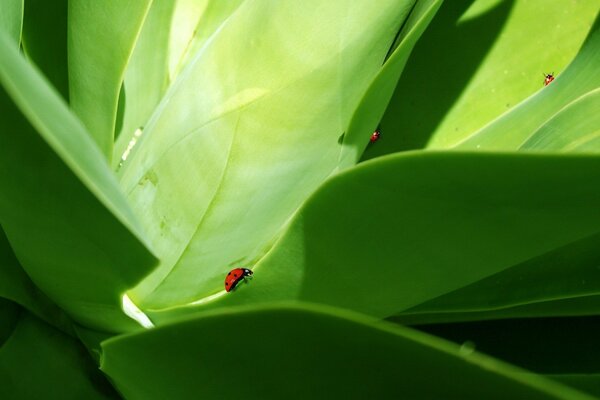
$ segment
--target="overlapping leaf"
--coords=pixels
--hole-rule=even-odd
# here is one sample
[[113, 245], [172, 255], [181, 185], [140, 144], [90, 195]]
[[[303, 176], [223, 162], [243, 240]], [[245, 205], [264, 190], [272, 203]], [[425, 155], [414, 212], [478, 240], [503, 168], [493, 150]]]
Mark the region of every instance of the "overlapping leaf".
[[[122, 184], [159, 253], [162, 262], [160, 268], [130, 295], [145, 308], [160, 308], [193, 301], [221, 290], [223, 276], [233, 265], [251, 266], [266, 253], [285, 223], [305, 198], [336, 168], [341, 147], [338, 142], [369, 85], [378, 73], [397, 32], [413, 5], [412, 1], [391, 1], [382, 3], [316, 2], [310, 8], [304, 3], [247, 1], [241, 4], [188, 62], [145, 127], [143, 135], [122, 168]], [[365, 132], [365, 142], [371, 133]]]
[[[555, 399], [590, 398], [585, 395], [538, 376], [523, 376], [520, 370], [475, 352], [409, 329], [393, 326], [343, 311], [304, 305], [241, 309], [214, 314], [136, 334], [111, 339], [103, 343], [104, 354], [101, 367], [111, 378], [122, 393], [129, 399], [190, 398], [204, 397], [225, 399], [242, 397], [248, 399], [277, 398], [370, 398]], [[232, 385], [232, 377], [237, 377], [249, 385]], [[431, 384], [431, 377], [435, 377], [435, 385]]]
[[121, 312], [121, 295], [152, 269], [156, 260], [146, 247], [144, 237], [105, 160], [80, 122], [34, 68], [26, 62], [2, 32], [0, 32], [0, 81], [4, 88], [0, 95], [0, 100], [3, 113], [0, 130], [0, 222], [20, 263], [38, 287], [54, 301], [81, 323], [111, 331], [120, 331], [134, 327], [134, 323]]
[[[524, 273], [532, 274], [529, 283], [539, 283], [535, 275], [543, 272], [542, 264], [527, 266], [528, 261], [598, 233], [600, 229], [600, 188], [589, 183], [600, 179], [600, 159], [593, 157], [568, 157], [540, 155], [414, 152], [381, 159], [351, 170], [329, 181], [307, 202], [271, 253], [255, 268], [254, 279], [235, 293], [195, 306], [152, 314], [156, 320], [169, 319], [198, 309], [251, 302], [297, 299], [330, 304], [384, 317], [399, 313], [435, 298], [475, 283], [521, 265]], [[563, 284], [553, 288], [552, 281], [561, 279], [558, 273], [541, 278], [550, 284], [528, 292], [509, 285], [496, 285], [493, 293], [487, 284], [482, 289], [491, 297], [500, 292], [511, 292], [512, 302], [537, 297], [562, 295], [569, 296], [586, 287]], [[566, 272], [567, 265], [558, 264], [555, 269]], [[582, 272], [592, 264], [582, 262]]]
[[114, 135], [119, 94], [124, 72], [150, 4], [152, 0], [139, 0], [131, 2], [112, 0], [99, 2], [83, 0], [71, 0], [68, 4], [68, 64], [70, 99], [71, 106], [84, 124], [101, 150], [109, 161], [112, 156]]

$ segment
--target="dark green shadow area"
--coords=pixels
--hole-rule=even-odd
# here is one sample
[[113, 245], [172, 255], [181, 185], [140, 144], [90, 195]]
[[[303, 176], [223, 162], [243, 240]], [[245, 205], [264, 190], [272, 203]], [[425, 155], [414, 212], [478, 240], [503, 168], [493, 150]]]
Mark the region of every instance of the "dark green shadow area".
[[598, 339], [600, 335], [600, 317], [594, 317], [542, 318], [515, 319], [444, 324], [421, 325], [413, 327], [420, 330], [466, 346], [475, 346], [476, 350], [538, 373], [547, 374], [592, 374], [600, 372], [600, 357], [598, 357]]
[[396, 152], [423, 148], [448, 111], [459, 97], [497, 38], [512, 8], [513, 1], [504, 1], [481, 15], [457, 25], [457, 21], [472, 4], [474, 0], [458, 0], [444, 2], [433, 21], [416, 44], [380, 124], [382, 135], [378, 142], [369, 146], [363, 154], [361, 161]]
[[67, 24], [68, 0], [27, 0], [24, 5], [24, 14], [22, 40], [26, 55], [42, 71], [45, 76], [60, 93], [65, 100], [69, 102], [69, 90], [67, 66]]
[[15, 303], [11, 301], [4, 298], [0, 297], [0, 348], [12, 334], [15, 328], [18, 321], [21, 308]]

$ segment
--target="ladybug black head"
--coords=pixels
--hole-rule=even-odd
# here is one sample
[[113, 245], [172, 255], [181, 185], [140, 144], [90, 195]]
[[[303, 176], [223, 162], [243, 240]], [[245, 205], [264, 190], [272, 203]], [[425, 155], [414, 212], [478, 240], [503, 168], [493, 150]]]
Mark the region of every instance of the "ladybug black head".
[[243, 268], [243, 275], [245, 276], [249, 276], [253, 275], [253, 271], [249, 269], [245, 268]]

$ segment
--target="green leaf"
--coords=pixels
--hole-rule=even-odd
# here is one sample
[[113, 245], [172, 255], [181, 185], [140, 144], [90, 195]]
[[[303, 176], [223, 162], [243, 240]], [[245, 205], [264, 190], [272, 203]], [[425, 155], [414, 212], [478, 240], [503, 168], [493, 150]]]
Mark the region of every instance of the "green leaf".
[[[0, 298], [0, 349], [5, 342], [12, 334], [15, 328], [18, 321], [21, 308], [15, 303], [11, 301], [1, 297]], [[3, 294], [0, 292], [0, 296]]]
[[582, 96], [560, 110], [543, 125], [534, 132], [520, 148], [526, 150], [576, 151], [581, 152], [598, 152], [600, 148], [600, 113], [596, 112], [600, 109], [600, 87]]
[[[555, 249], [474, 283], [421, 304], [402, 313], [397, 318], [406, 323], [425, 323], [477, 319], [484, 317], [491, 318], [523, 317], [534, 315], [569, 315], [573, 312], [577, 315], [594, 314], [598, 312], [598, 305], [596, 301], [590, 301], [591, 296], [600, 295], [600, 278], [597, 273], [600, 262], [600, 235], [596, 234]], [[583, 299], [574, 307], [568, 303], [560, 300]]]
[[68, 0], [27, 0], [24, 11], [23, 34], [22, 43], [25, 54], [44, 74], [65, 99], [69, 99], [67, 47], [67, 22]]
[[559, 5], [545, 0], [513, 1], [464, 0], [445, 2], [413, 51], [381, 123], [381, 140], [367, 149], [364, 159], [409, 149], [449, 147], [481, 128], [531, 95], [543, 88], [543, 73], [554, 73], [561, 78], [565, 68], [575, 57], [591, 27], [600, 5], [597, 0], [582, 2], [564, 2]]
[[403, 26], [396, 39], [397, 46], [380, 71], [370, 86], [362, 99], [360, 104], [353, 116], [349, 127], [343, 139], [343, 145], [339, 165], [341, 169], [356, 164], [369, 142], [365, 140], [374, 130], [381, 119], [393, 93], [395, 87], [414, 46], [433, 18], [441, 5], [441, 1], [432, 0], [417, 2]]
[[[599, 150], [593, 144], [598, 145], [597, 132], [600, 128], [598, 117], [592, 117], [587, 122], [586, 110], [600, 108], [600, 96], [596, 95], [600, 88], [600, 76], [597, 72], [600, 68], [600, 58], [597, 54], [600, 50], [600, 19], [598, 19], [578, 55], [562, 74], [549, 85], [485, 127], [465, 137], [454, 147], [462, 149], [483, 149], [506, 150], [533, 147], [537, 149], [555, 149], [554, 141], [562, 141], [562, 147], [576, 146], [587, 143], [586, 150]], [[556, 134], [564, 137], [561, 139], [555, 139]], [[577, 129], [584, 129], [580, 133]]]
[[0, 228], [0, 297], [14, 301], [27, 309], [38, 317], [68, 333], [72, 333], [70, 322], [64, 312], [48, 299], [47, 296], [36, 287], [20, 265], [13, 252], [3, 230]]
[[55, 302], [81, 323], [111, 331], [119, 331], [133, 327], [134, 323], [121, 312], [121, 295], [152, 269], [155, 259], [146, 246], [144, 237], [107, 163], [80, 122], [36, 70], [23, 59], [8, 39], [0, 31], [0, 83], [5, 87], [0, 94], [0, 108], [4, 117], [0, 121], [0, 191], [0, 222], [20, 263], [36, 284]]
[[114, 399], [119, 398], [106, 379], [97, 369], [79, 342], [26, 313], [23, 313], [13, 333], [0, 349], [0, 397], [8, 399], [74, 399]]
[[[200, 309], [253, 302], [298, 299], [344, 307], [376, 316], [385, 317], [405, 311], [432, 299], [484, 280], [539, 256], [600, 232], [600, 188], [589, 183], [600, 179], [600, 158], [590, 157], [482, 153], [432, 152], [427, 151], [385, 157], [362, 165], [331, 179], [316, 192], [298, 213], [285, 234], [265, 259], [256, 266], [253, 281], [235, 292], [216, 298], [208, 298], [194, 306], [150, 313], [158, 323]], [[560, 283], [561, 276], [550, 275], [545, 279], [557, 285], [551, 292], [568, 294], [574, 290], [568, 281]], [[495, 288], [495, 293], [514, 289], [508, 284]], [[531, 292], [546, 294], [545, 286]], [[522, 294], [523, 290], [515, 290], [514, 297]]]
[[19, 45], [21, 40], [21, 35], [23, 16], [23, 0], [0, 0], [0, 8], [2, 12], [0, 14], [0, 30], [6, 33], [12, 40], [14, 44]]
[[383, 3], [325, 2], [317, 6], [296, 2], [244, 2], [190, 60], [153, 115], [136, 147], [122, 168], [121, 185], [138, 213], [162, 261], [161, 266], [131, 294], [132, 299], [143, 307], [159, 308], [193, 301], [211, 294], [221, 287], [224, 274], [233, 266], [251, 266], [266, 253], [286, 222], [306, 197], [336, 168], [340, 152], [339, 136], [345, 131], [356, 108], [379, 71], [396, 33], [412, 7], [413, 2], [387, 0]]
[[68, 61], [70, 100], [72, 108], [84, 124], [107, 159], [111, 158], [112, 154], [118, 98], [124, 72], [150, 4], [152, 0], [140, 0], [129, 2], [115, 0], [103, 1], [71, 0], [68, 4]]
[[555, 374], [547, 375], [548, 378], [552, 379], [583, 391], [594, 395], [600, 398], [600, 373], [595, 373], [593, 374], [565, 374], [561, 375]]
[[230, 310], [134, 334], [113, 338], [103, 343], [104, 352], [101, 367], [125, 396], [132, 399], [175, 398], [181, 399], [202, 397], [211, 398], [279, 399], [336, 398], [372, 398], [549, 399], [566, 399], [591, 398], [574, 390], [538, 376], [524, 376], [519, 369], [473, 351], [412, 330], [376, 321], [340, 310], [304, 305]]

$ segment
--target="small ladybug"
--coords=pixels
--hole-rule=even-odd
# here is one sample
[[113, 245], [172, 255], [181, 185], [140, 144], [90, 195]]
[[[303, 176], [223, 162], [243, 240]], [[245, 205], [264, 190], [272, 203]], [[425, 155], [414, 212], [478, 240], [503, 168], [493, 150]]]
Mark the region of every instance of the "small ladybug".
[[555, 73], [547, 74], [544, 73], [544, 86], [547, 86], [549, 84], [555, 79], [554, 74]]
[[245, 268], [237, 268], [230, 271], [227, 275], [225, 281], [225, 288], [228, 293], [235, 288], [240, 281], [244, 280], [248, 277], [250, 277], [253, 275], [253, 271], [249, 269]]
[[379, 129], [376, 129], [373, 133], [370, 138], [370, 143], [373, 143], [379, 140], [381, 134]]

